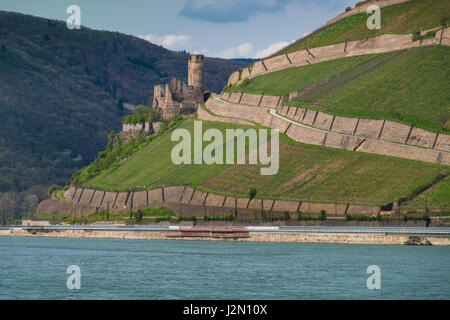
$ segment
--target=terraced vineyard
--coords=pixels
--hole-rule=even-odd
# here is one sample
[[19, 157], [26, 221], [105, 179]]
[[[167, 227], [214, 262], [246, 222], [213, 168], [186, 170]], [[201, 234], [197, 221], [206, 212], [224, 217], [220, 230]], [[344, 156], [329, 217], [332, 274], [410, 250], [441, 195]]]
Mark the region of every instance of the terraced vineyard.
[[370, 15], [366, 13], [357, 14], [346, 18], [311, 35], [292, 44], [272, 56], [276, 56], [308, 48], [314, 48], [349, 41], [365, 39], [388, 33], [394, 34], [407, 33], [413, 33], [422, 30], [426, 30], [448, 24], [450, 15], [450, 2], [446, 0], [413, 0], [408, 2], [381, 8], [381, 29], [369, 30], [366, 26], [367, 19]]
[[[171, 132], [168, 132], [144, 147], [117, 168], [109, 170], [87, 182], [84, 186], [106, 190], [130, 190], [136, 187], [145, 188], [168, 185], [190, 184], [195, 187], [229, 195], [248, 196], [250, 188], [256, 188], [258, 197], [265, 197], [298, 200], [309, 198], [314, 201], [332, 201], [380, 205], [385, 204], [410, 195], [431, 183], [440, 175], [449, 175], [448, 167], [401, 159], [314, 146], [298, 143], [283, 135], [280, 139], [280, 166], [278, 174], [273, 176], [260, 176], [260, 165], [174, 165], [171, 160], [171, 151], [177, 142], [170, 141]], [[438, 196], [442, 188], [438, 188], [430, 193], [430, 205], [450, 206], [450, 200]], [[203, 129], [216, 128], [223, 132], [227, 128], [247, 128], [240, 125], [203, 121]], [[178, 127], [186, 129], [193, 133], [193, 118], [184, 120]]]
[[[447, 72], [450, 68], [450, 48], [445, 46], [414, 48], [402, 51], [373, 55], [357, 56], [328, 61], [317, 64], [281, 70], [247, 80], [240, 85], [233, 88], [234, 91], [280, 95], [304, 89], [316, 85], [318, 86], [304, 94], [288, 104], [321, 110], [332, 114], [355, 117], [385, 119], [414, 125], [429, 130], [437, 132], [449, 132], [450, 111], [448, 105], [450, 98], [450, 86]], [[327, 79], [331, 80], [323, 84], [319, 84]]]

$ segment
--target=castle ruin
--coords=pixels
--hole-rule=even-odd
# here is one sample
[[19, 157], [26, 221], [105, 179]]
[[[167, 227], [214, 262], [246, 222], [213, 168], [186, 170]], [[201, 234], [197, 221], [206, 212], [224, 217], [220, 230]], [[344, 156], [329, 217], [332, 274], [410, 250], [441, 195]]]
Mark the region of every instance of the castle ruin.
[[161, 113], [164, 119], [170, 119], [177, 115], [192, 115], [196, 113], [199, 104], [204, 102], [204, 55], [192, 55], [188, 63], [188, 85], [175, 77], [167, 85], [156, 85], [154, 88], [153, 108]]

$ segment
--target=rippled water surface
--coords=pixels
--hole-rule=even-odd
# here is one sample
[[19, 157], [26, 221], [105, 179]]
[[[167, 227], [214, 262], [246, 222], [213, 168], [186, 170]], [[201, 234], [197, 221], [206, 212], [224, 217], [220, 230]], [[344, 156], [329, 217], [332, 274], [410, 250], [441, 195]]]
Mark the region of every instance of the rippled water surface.
[[[224, 242], [91, 239], [12, 237], [0, 237], [0, 299], [7, 299], [450, 299], [450, 247], [424, 247], [364, 245]], [[367, 290], [366, 281], [369, 276], [366, 272], [368, 265], [378, 265], [381, 270], [381, 290]], [[81, 273], [81, 290], [71, 290], [67, 288], [67, 268], [72, 265], [80, 266]]]

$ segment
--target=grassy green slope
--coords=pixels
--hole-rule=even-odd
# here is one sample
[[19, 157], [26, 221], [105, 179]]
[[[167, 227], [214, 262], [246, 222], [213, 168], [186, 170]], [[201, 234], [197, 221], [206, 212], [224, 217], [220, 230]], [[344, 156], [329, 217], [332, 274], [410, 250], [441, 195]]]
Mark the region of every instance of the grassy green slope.
[[272, 95], [281, 95], [300, 90], [313, 85], [334, 75], [344, 71], [365, 61], [376, 55], [364, 55], [327, 61], [321, 63], [286, 69], [270, 73], [247, 80], [245, 80], [239, 86], [231, 87], [231, 91], [236, 92], [261, 93]]
[[450, 98], [450, 82], [448, 70], [450, 70], [450, 48], [446, 46], [434, 46], [430, 47], [414, 48], [405, 51], [344, 58], [311, 65], [282, 70], [257, 77], [244, 82], [232, 90], [253, 93], [262, 93], [279, 95], [303, 89], [347, 70], [345, 74], [299, 98], [290, 104], [294, 105], [318, 109], [334, 114], [367, 118], [378, 118], [413, 124], [429, 130], [443, 132], [445, 124], [450, 118], [450, 112], [448, 102]]
[[444, 21], [445, 17], [447, 25], [450, 14], [450, 2], [447, 0], [414, 0], [408, 2], [383, 8], [381, 8], [381, 29], [377, 30], [369, 30], [365, 24], [370, 14], [362, 13], [348, 17], [302, 40], [295, 42], [274, 55], [274, 56], [304, 49], [317, 47], [361, 39], [369, 38], [388, 33], [413, 33], [421, 30], [425, 30], [440, 26]]
[[298, 99], [322, 107], [328, 112], [345, 115], [386, 119], [413, 124], [426, 129], [442, 132], [445, 124], [450, 118], [449, 102], [450, 98], [450, 80], [448, 70], [450, 70], [450, 48], [443, 46], [415, 48], [402, 52], [383, 64], [373, 69], [366, 71], [367, 66], [364, 66], [330, 82], [324, 86]]
[[[195, 165], [177, 166], [172, 163], [170, 158], [171, 150], [176, 143], [169, 140], [172, 133], [168, 132], [141, 149], [118, 167], [107, 171], [89, 181], [85, 186], [111, 190], [129, 190], [135, 187], [187, 184], [225, 194], [247, 195], [251, 187], [257, 189], [259, 197], [275, 197], [289, 199], [306, 199], [309, 195], [313, 201], [335, 201], [377, 204], [385, 204], [401, 197], [405, 197], [427, 184], [440, 174], [450, 174], [449, 169], [445, 167], [401, 159], [300, 144], [284, 136], [280, 137], [280, 166], [278, 174], [273, 176], [260, 176], [260, 166], [252, 165]], [[225, 128], [246, 128], [237, 125], [203, 121], [203, 129], [216, 128], [224, 132]], [[193, 119], [188, 119], [181, 122], [178, 127], [187, 129], [192, 133]], [[443, 206], [450, 206], [449, 198]]]
[[427, 201], [435, 206], [442, 207], [448, 207], [450, 191], [450, 176], [448, 176], [441, 181], [440, 181], [424, 192], [423, 192], [409, 201], [408, 201], [403, 205], [414, 207], [425, 206]]

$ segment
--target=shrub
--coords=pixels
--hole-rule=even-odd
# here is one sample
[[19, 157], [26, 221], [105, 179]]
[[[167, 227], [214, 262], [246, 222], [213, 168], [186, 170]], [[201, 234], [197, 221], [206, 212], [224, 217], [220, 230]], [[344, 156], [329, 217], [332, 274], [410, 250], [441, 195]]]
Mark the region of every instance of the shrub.
[[450, 132], [450, 119], [446, 120], [446, 121], [444, 125], [444, 130], [449, 130]]
[[58, 185], [54, 184], [50, 186], [47, 191], [48, 191], [48, 195], [52, 195], [54, 191], [56, 191], [59, 187]]
[[261, 213], [261, 217], [262, 221], [267, 221], [268, 220], [267, 217], [266, 212], [263, 210]]
[[232, 88], [231, 84], [227, 85], [223, 88], [223, 90], [221, 91], [226, 92], [230, 92], [231, 90], [231, 86]]
[[249, 85], [250, 81], [248, 78], [245, 78], [239, 86], [242, 88], [244, 88]]
[[235, 219], [235, 218], [232, 214], [228, 216], [206, 216], [206, 214], [203, 218], [204, 221], [231, 221]]
[[412, 41], [414, 42], [418, 41], [423, 40], [424, 37], [420, 35], [420, 32], [417, 32], [413, 34], [412, 37]]
[[319, 220], [323, 221], [326, 220], [326, 210], [323, 209], [320, 211]]
[[426, 33], [424, 37], [424, 39], [434, 38], [436, 35], [436, 31], [430, 31]]
[[284, 211], [283, 215], [283, 219], [286, 221], [290, 220], [290, 216], [288, 211]]
[[345, 12], [348, 12], [352, 10], [353, 9], [349, 6], [347, 6], [345, 10]]
[[257, 193], [257, 190], [254, 188], [251, 188], [249, 192], [249, 197], [251, 201], [256, 195]]

